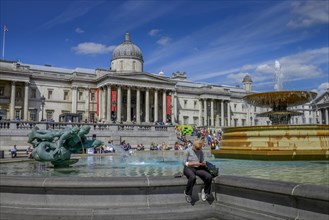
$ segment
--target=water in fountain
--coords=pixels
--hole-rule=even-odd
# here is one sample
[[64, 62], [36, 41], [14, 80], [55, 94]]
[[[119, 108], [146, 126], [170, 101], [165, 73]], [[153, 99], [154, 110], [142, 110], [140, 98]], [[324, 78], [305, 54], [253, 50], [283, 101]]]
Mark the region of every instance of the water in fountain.
[[276, 59], [275, 64], [275, 84], [274, 88], [277, 92], [278, 91], [282, 90], [283, 72], [282, 74], [281, 68], [281, 64]]
[[[47, 177], [51, 176], [70, 177], [114, 177], [159, 176], [174, 176], [183, 170], [184, 151], [165, 151], [166, 163], [162, 162], [162, 152], [156, 151], [140, 151], [128, 158], [126, 162], [121, 160], [119, 154], [105, 154], [81, 157], [79, 162], [69, 167], [55, 168], [49, 163], [40, 162], [31, 160], [25, 162], [13, 163], [3, 163], [0, 167], [0, 172], [2, 175], [17, 176], [42, 176]], [[209, 161], [219, 167], [221, 175], [233, 175], [255, 177], [257, 178], [289, 181], [301, 183], [309, 183], [323, 185], [329, 185], [329, 178], [327, 174], [329, 163], [325, 161], [322, 162], [318, 161], [263, 161], [241, 160], [221, 158], [215, 159], [209, 151], [205, 151], [205, 160]]]

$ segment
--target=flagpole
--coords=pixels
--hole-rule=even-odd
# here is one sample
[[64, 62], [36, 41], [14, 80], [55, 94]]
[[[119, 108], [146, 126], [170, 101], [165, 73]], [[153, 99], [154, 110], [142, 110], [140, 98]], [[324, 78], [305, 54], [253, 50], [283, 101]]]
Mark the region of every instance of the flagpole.
[[3, 61], [4, 60], [5, 46], [5, 40], [6, 26], [4, 26], [3, 31], [3, 45], [2, 56]]

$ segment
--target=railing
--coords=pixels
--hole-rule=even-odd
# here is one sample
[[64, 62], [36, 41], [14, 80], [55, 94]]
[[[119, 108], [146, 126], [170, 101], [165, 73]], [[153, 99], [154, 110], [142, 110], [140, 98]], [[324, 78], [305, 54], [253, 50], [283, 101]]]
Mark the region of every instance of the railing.
[[31, 129], [36, 126], [37, 122], [21, 121], [18, 122], [14, 121], [0, 121], [0, 129]]
[[37, 125], [40, 129], [53, 130], [59, 130], [64, 129], [68, 127], [80, 127], [84, 125], [89, 125], [91, 128], [91, 130], [100, 131], [152, 131], [167, 132], [169, 127], [174, 129], [174, 126], [145, 125], [143, 124], [116, 124], [94, 123], [75, 123], [53, 122], [47, 122], [15, 121], [0, 121], [0, 129], [12, 130], [21, 129], [31, 129]]

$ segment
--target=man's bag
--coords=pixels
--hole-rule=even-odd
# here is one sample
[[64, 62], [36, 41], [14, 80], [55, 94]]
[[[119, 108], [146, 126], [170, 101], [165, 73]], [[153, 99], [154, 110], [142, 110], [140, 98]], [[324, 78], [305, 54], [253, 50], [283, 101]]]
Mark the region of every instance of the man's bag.
[[218, 176], [219, 172], [219, 169], [213, 164], [207, 161], [206, 162], [206, 168], [209, 173], [214, 177]]

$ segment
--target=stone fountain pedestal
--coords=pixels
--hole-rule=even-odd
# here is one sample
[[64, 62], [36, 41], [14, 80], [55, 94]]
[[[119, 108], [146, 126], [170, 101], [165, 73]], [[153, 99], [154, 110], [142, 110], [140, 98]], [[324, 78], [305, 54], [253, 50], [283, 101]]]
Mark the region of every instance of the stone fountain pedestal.
[[253, 159], [258, 160], [329, 160], [329, 125], [276, 125], [274, 126], [254, 126], [229, 128], [223, 129], [224, 133], [223, 138], [221, 142], [221, 146], [219, 150], [212, 150], [212, 154], [217, 158]]

